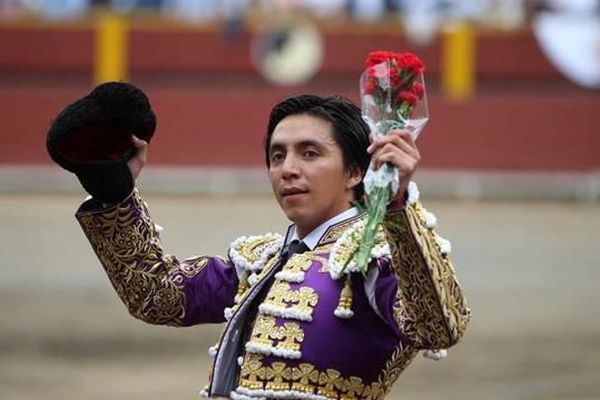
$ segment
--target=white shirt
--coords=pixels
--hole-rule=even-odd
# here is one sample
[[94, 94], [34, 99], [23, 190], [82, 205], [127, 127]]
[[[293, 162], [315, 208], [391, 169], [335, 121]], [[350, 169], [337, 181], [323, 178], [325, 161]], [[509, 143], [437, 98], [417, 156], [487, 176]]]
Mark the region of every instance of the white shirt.
[[304, 242], [311, 252], [316, 246], [325, 232], [332, 226], [342, 221], [359, 215], [359, 210], [353, 207], [344, 211], [324, 222], [313, 230], [303, 238], [299, 238], [295, 225], [291, 225], [288, 229], [285, 242], [285, 245], [296, 239]]

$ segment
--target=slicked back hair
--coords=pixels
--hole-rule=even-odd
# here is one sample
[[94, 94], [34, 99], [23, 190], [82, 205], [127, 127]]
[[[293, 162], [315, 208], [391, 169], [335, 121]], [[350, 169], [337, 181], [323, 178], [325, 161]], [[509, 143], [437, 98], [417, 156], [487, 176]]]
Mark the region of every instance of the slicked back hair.
[[[367, 125], [362, 119], [361, 110], [348, 99], [338, 96], [321, 97], [314, 95], [301, 95], [285, 99], [273, 107], [269, 119], [265, 142], [265, 158], [267, 167], [270, 167], [269, 149], [272, 135], [277, 125], [285, 118], [292, 115], [309, 115], [327, 121], [331, 123], [334, 139], [339, 146], [342, 152], [344, 168], [348, 172], [358, 168], [363, 176], [366, 172], [371, 158], [367, 151], [369, 144], [369, 129]], [[364, 187], [362, 181], [353, 188], [354, 194], [354, 199], [360, 201], [364, 193]]]

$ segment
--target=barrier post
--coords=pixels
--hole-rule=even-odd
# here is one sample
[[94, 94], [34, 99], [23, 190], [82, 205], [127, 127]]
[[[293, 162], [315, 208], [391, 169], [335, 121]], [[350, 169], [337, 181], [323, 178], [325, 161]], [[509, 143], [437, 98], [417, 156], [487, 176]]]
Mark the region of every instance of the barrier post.
[[128, 79], [128, 58], [129, 48], [128, 35], [129, 27], [125, 18], [114, 13], [108, 12], [100, 17], [96, 27], [95, 37], [94, 66], [94, 83], [98, 84], [109, 81], [123, 81]]
[[465, 23], [461, 22], [452, 25], [445, 29], [442, 35], [443, 39], [441, 78], [441, 86], [444, 93], [451, 99], [459, 101], [467, 100], [472, 97], [475, 92], [476, 78], [476, 42], [475, 34], [472, 28]]

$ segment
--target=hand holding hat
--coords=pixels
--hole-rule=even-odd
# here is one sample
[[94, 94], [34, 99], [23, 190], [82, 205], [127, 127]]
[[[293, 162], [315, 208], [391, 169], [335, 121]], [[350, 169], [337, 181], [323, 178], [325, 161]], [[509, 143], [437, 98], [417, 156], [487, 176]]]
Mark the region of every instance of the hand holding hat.
[[120, 82], [109, 82], [96, 87], [90, 94], [67, 106], [53, 121], [47, 137], [47, 148], [51, 158], [63, 168], [76, 174], [85, 190], [101, 203], [117, 203], [127, 197], [133, 189], [134, 181], [127, 163], [136, 154], [137, 150], [132, 141], [132, 135], [149, 143], [156, 129], [156, 118], [146, 95], [134, 85]]

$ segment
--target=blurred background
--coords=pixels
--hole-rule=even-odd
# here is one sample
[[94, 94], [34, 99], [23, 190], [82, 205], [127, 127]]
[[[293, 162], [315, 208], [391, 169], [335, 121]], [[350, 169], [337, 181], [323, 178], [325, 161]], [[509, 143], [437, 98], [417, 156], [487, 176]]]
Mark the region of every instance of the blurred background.
[[166, 228], [162, 235], [164, 247], [181, 258], [196, 254], [225, 254], [228, 244], [240, 235], [285, 230], [287, 222], [271, 198], [263, 164], [262, 141], [270, 108], [284, 97], [300, 93], [341, 94], [358, 102], [358, 80], [369, 50], [415, 51], [425, 62], [430, 121], [417, 142], [424, 158], [416, 177], [426, 207], [437, 214], [441, 234], [453, 241], [453, 258], [474, 312], [472, 323], [463, 341], [441, 363], [418, 358], [396, 383], [390, 399], [540, 399], [600, 400], [600, 321], [597, 310], [600, 300], [600, 256], [595, 251], [600, 241], [600, 1], [452, 0], [263, 0], [0, 0], [0, 253], [4, 256], [0, 265], [0, 399], [193, 399], [206, 381], [208, 347], [217, 341], [220, 325], [178, 329], [145, 325], [128, 316], [72, 216], [85, 195], [73, 176], [51, 163], [44, 146], [49, 123], [65, 105], [88, 93], [95, 84], [109, 80], [127, 80], [141, 87], [149, 96], [158, 117], [158, 129], [139, 186], [157, 222]]

